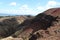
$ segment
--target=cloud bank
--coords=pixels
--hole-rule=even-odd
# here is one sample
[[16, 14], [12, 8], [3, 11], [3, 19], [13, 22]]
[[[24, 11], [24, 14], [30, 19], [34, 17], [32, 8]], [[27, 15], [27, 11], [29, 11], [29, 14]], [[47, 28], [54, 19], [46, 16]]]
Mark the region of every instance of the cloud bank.
[[[10, 9], [0, 10], [0, 12], [7, 13], [11, 14], [9, 13], [11, 13], [19, 15], [26, 15], [24, 14], [29, 15], [36, 15], [50, 8], [59, 7], [60, 5], [60, 3], [53, 0], [50, 1], [49, 0], [45, 6], [39, 6], [35, 7], [35, 9], [30, 8], [29, 5], [25, 4], [24, 4], [19, 7], [17, 7], [19, 8], [15, 10], [14, 8], [14, 10]], [[13, 6], [19, 5], [15, 2], [12, 2], [8, 5]]]
[[16, 2], [12, 2], [8, 5], [15, 6], [18, 4]]

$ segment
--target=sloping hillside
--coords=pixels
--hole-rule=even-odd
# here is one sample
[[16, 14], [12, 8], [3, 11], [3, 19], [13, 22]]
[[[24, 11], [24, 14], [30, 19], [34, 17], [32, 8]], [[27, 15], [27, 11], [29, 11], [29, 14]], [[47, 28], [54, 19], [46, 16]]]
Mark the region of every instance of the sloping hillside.
[[55, 16], [59, 16], [60, 18], [60, 8], [51, 8], [53, 9], [49, 9], [43, 12], [49, 15]]
[[4, 17], [0, 18], [0, 38], [5, 38], [12, 35], [18, 30], [20, 29], [18, 28], [22, 28], [17, 26], [19, 25], [27, 19], [31, 19], [26, 16], [12, 16], [14, 17], [10, 16], [12, 17]]
[[[58, 22], [53, 22], [53, 25], [49, 27], [51, 28], [48, 28], [46, 32], [44, 31], [46, 30], [39, 30], [33, 34], [36, 34], [37, 32], [42, 36], [38, 37], [38, 39], [36, 40], [60, 40], [60, 19], [58, 17]], [[37, 25], [38, 27], [41, 27], [39, 26], [40, 24], [41, 26], [40, 22], [39, 25], [38, 24], [37, 22], [37, 24], [33, 21], [34, 23], [35, 24], [31, 23], [30, 25], [31, 28], [27, 28], [27, 29], [18, 36], [19, 37], [21, 38], [22, 36], [22, 39], [25, 39], [28, 40], [29, 37], [27, 36], [31, 34], [29, 33], [31, 33], [33, 29], [30, 29], [32, 28], [32, 27]], [[56, 10], [60, 10], [60, 8], [55, 8], [51, 9], [50, 9], [42, 13], [46, 13], [46, 14], [54, 16], [54, 17], [59, 16], [60, 17], [59, 13], [60, 15], [60, 11], [58, 11]], [[54, 13], [53, 14], [54, 9], [56, 11]], [[40, 21], [36, 19], [38, 21], [36, 22]], [[47, 32], [48, 30], [49, 32], [50, 33]], [[49, 12], [50, 10], [51, 12]], [[38, 19], [40, 19], [39, 17]], [[37, 29], [36, 27], [35, 29]], [[28, 39], [26, 39], [26, 38], [27, 38]], [[34, 40], [35, 40], [35, 39], [34, 38]], [[53, 10], [53, 11], [52, 11], [52, 10]]]
[[[18, 34], [13, 35], [17, 38], [13, 38], [13, 37], [11, 38], [11, 37], [10, 38], [7, 38], [2, 40], [10, 40], [11, 39], [11, 40], [60, 40], [60, 18], [59, 17], [60, 17], [60, 8], [52, 8], [52, 9], [48, 9], [48, 10], [43, 12], [45, 14], [41, 16], [41, 15], [38, 15], [34, 18], [30, 20], [28, 22], [27, 21], [26, 22], [24, 22], [20, 25], [19, 26], [23, 26], [24, 27], [23, 30], [20, 30], [17, 32]], [[57, 21], [54, 21], [55, 19], [51, 21], [51, 20], [48, 19], [52, 19], [49, 16], [53, 16], [53, 18], [58, 16], [57, 20], [58, 20], [58, 22]], [[44, 19], [45, 17], [48, 17], [47, 20]], [[49, 24], [51, 22], [52, 25]], [[33, 34], [32, 34], [32, 31], [33, 31]], [[29, 26], [28, 23], [29, 23]], [[49, 25], [47, 26], [47, 25]], [[50, 26], [48, 27], [48, 26]], [[37, 30], [37, 29], [39, 29]], [[23, 31], [21, 32], [21, 31]], [[46, 14], [46, 15], [45, 15]], [[49, 15], [49, 16], [48, 15]], [[47, 21], [48, 20], [48, 21]], [[50, 21], [50, 22], [49, 21]], [[34, 30], [34, 31], [33, 30]]]

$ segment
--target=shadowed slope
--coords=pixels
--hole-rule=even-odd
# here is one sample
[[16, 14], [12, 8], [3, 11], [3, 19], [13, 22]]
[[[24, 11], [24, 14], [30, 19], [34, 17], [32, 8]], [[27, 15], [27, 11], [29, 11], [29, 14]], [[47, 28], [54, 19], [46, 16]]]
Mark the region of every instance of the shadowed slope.
[[[57, 23], [58, 19], [57, 21], [58, 16], [56, 17], [54, 17], [50, 15], [46, 15], [45, 13], [40, 13], [42, 14], [39, 14], [34, 18], [30, 20], [26, 20], [20, 25], [18, 26], [23, 28], [19, 28], [23, 30], [18, 31], [21, 32], [18, 34], [20, 34], [25, 31], [26, 31], [27, 33], [30, 28], [32, 30], [32, 34], [37, 31], [40, 30], [47, 30], [47, 27], [48, 29], [51, 25], [52, 27], [53, 22], [56, 21]], [[13, 37], [15, 36], [14, 34]]]
[[5, 38], [3, 37], [7, 37], [13, 34], [17, 29], [16, 29], [18, 25], [18, 23], [15, 18], [9, 18], [11, 19], [6, 19], [1, 22], [0, 23], [0, 37]]

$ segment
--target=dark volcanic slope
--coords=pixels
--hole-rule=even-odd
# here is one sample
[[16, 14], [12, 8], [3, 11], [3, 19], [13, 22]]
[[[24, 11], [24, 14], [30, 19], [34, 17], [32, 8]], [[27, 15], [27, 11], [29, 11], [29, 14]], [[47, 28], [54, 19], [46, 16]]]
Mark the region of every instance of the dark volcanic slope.
[[[49, 28], [50, 27], [50, 28], [53, 27], [55, 25], [56, 28], [57, 29], [60, 27], [58, 26], [58, 28], [57, 28], [57, 25], [54, 24], [53, 26], [49, 24], [51, 24], [54, 23], [55, 21], [56, 21], [55, 17], [57, 17], [58, 16], [59, 17], [60, 16], [60, 8], [53, 8], [53, 9], [50, 9], [44, 12], [43, 12], [42, 18], [40, 14], [35, 17], [34, 19], [32, 19], [31, 24], [29, 24], [29, 26], [27, 26], [27, 28], [24, 28], [24, 31], [22, 31], [21, 35], [27, 36], [28, 34], [30, 34], [32, 31], [33, 30], [33, 33], [39, 30], [42, 30], [42, 29], [45, 30], [45, 28]], [[55, 22], [58, 23], [58, 25], [60, 25], [58, 22]], [[45, 15], [45, 14], [48, 14], [48, 15]], [[23, 34], [26, 34], [26, 35]], [[47, 21], [47, 20], [49, 20]], [[52, 29], [52, 30], [54, 30]], [[51, 17], [52, 16], [52, 17]], [[58, 19], [58, 18], [57, 19]], [[54, 19], [54, 20], [53, 20]], [[50, 26], [49, 25], [50, 25]]]
[[[42, 14], [38, 14], [33, 20], [32, 18], [30, 25], [25, 29], [29, 29], [29, 28], [33, 29], [32, 33], [33, 33], [39, 30], [47, 30], [47, 28], [48, 28], [53, 25], [51, 24], [55, 21], [58, 22], [56, 21], [57, 17], [54, 17], [50, 15], [47, 15], [43, 13], [40, 13]], [[25, 30], [24, 29], [24, 31], [25, 31]]]
[[0, 38], [2, 37], [4, 37], [2, 38], [7, 37], [11, 35], [15, 32], [18, 25], [18, 23], [16, 19], [14, 18], [9, 18], [11, 19], [6, 19], [1, 22], [0, 23]]
[[[60, 40], [60, 19], [58, 17], [60, 17], [60, 8], [53, 8], [46, 11], [41, 14], [38, 14], [36, 17], [30, 20], [28, 20], [28, 22], [25, 21], [25, 22], [23, 22], [21, 25], [18, 26], [23, 28], [21, 28], [22, 30], [19, 30], [17, 33], [19, 34], [18, 36], [19, 38], [17, 38], [19, 40], [19, 38], [22, 38], [23, 40], [26, 40], [27, 39], [28, 40], [30, 37], [29, 35], [30, 35], [30, 33], [34, 33], [35, 34], [35, 31], [37, 33], [38, 32], [41, 35], [43, 36], [38, 38], [38, 40]], [[46, 33], [45, 30], [47, 29], [47, 31], [49, 31], [49, 34]], [[56, 20], [59, 19], [58, 22]], [[52, 25], [53, 23], [54, 25]], [[22, 31], [21, 33], [20, 31]], [[57, 17], [57, 16], [59, 16]], [[28, 25], [28, 24], [30, 24]], [[41, 30], [43, 30], [41, 31]], [[25, 24], [26, 23], [26, 24]], [[25, 25], [24, 25], [25, 24]], [[22, 26], [23, 26], [23, 27]], [[16, 34], [17, 35], [17, 34]], [[31, 36], [32, 36], [32, 35]], [[14, 40], [15, 40], [15, 39]]]

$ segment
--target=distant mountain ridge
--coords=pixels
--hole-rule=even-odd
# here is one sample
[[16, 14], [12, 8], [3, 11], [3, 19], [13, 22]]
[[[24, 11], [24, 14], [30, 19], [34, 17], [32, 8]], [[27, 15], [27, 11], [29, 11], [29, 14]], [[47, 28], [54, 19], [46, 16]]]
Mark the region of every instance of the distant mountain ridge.
[[20, 14], [16, 14], [10, 13], [11, 14], [7, 13], [0, 13], [0, 16], [22, 16]]
[[0, 13], [0, 16], [14, 16], [16, 14], [10, 14], [4, 13]]

